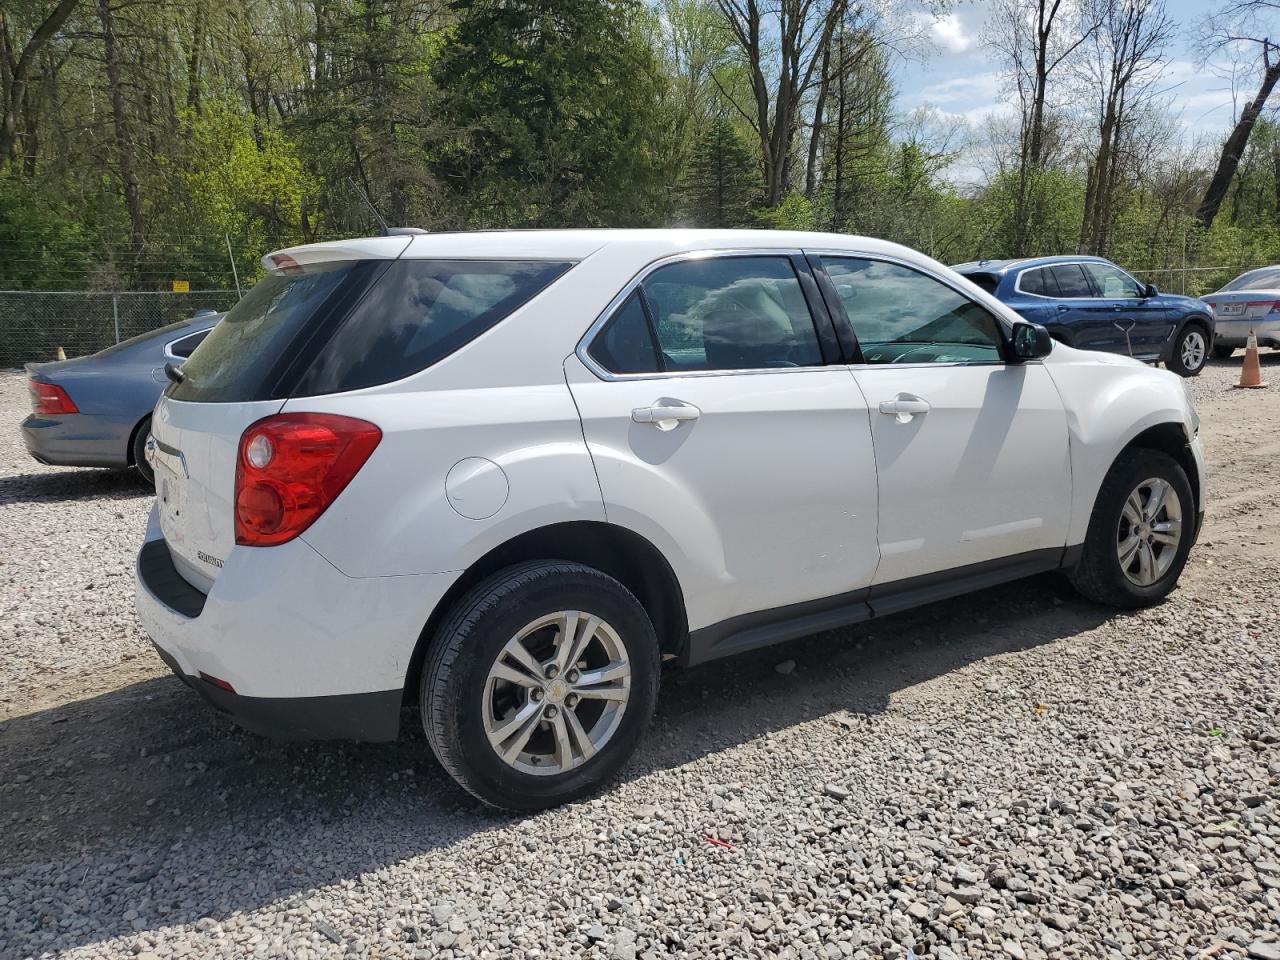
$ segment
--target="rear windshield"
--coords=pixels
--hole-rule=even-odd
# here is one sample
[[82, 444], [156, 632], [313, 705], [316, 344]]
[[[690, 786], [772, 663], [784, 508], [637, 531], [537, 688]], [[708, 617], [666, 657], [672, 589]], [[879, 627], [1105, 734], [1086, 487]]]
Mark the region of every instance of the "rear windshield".
[[182, 368], [183, 381], [169, 389], [172, 399], [201, 402], [233, 402], [340, 392], [395, 381], [433, 365], [492, 327], [564, 273], [571, 264], [559, 262], [428, 260], [345, 261], [306, 266], [266, 277], [224, 318]]
[[326, 394], [382, 384], [401, 379], [437, 363], [488, 330], [549, 285], [571, 266], [565, 262], [516, 261], [420, 260], [397, 260], [351, 313], [311, 363], [292, 393], [296, 396]]
[[151, 330], [127, 339], [99, 351], [95, 356], [102, 357], [111, 356], [127, 350], [137, 344], [171, 334], [184, 328], [188, 325], [189, 321], [184, 320]]
[[1275, 289], [1280, 288], [1280, 268], [1266, 268], [1247, 272], [1221, 288], [1221, 292], [1254, 289]]
[[169, 395], [176, 400], [199, 402], [237, 402], [266, 399], [275, 381], [275, 374], [303, 329], [320, 313], [323, 306], [358, 270], [360, 264], [348, 261], [336, 261], [269, 275], [252, 288], [213, 330], [200, 347], [182, 366], [183, 380], [169, 389]]
[[989, 273], [964, 273], [962, 275], [985, 291], [994, 295], [999, 283], [999, 278]]

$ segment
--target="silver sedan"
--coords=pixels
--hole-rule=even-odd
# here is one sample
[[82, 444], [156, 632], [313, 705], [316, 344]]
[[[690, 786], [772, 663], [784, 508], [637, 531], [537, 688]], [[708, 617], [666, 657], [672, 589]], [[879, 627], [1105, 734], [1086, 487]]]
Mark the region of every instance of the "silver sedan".
[[1280, 264], [1248, 271], [1236, 278], [1217, 291], [1200, 298], [1213, 310], [1216, 321], [1213, 350], [1214, 356], [1223, 359], [1230, 357], [1235, 349], [1245, 346], [1249, 333], [1253, 331], [1259, 344], [1280, 348]]
[[20, 426], [29, 453], [39, 462], [53, 465], [136, 468], [147, 483], [153, 483], [152, 471], [143, 451], [150, 432], [150, 415], [167, 381], [165, 363], [182, 364], [223, 315], [203, 310], [191, 318], [138, 336], [89, 356], [47, 363], [26, 364], [33, 411]]

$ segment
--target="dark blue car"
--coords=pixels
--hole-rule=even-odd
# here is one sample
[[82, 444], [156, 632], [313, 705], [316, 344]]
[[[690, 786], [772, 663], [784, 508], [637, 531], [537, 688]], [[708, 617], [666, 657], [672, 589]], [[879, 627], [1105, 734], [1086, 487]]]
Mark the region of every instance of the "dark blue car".
[[1181, 376], [1195, 376], [1203, 369], [1213, 340], [1214, 318], [1204, 302], [1192, 298], [1161, 293], [1152, 284], [1143, 284], [1106, 259], [1088, 256], [1057, 256], [1016, 260], [985, 260], [955, 265], [953, 269], [1004, 302], [1028, 320], [1045, 326], [1054, 338], [1073, 347], [1126, 354], [1145, 361], [1161, 361]]

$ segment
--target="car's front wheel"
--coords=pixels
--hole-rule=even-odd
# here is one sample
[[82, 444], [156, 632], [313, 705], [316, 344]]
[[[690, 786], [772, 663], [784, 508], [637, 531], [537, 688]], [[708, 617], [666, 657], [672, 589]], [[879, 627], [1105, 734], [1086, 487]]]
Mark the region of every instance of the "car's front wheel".
[[1172, 356], [1168, 365], [1170, 370], [1184, 377], [1197, 376], [1203, 369], [1209, 356], [1209, 346], [1207, 334], [1198, 324], [1189, 323], [1179, 333], [1175, 341]]
[[660, 652], [654, 629], [643, 607], [620, 582], [595, 569], [575, 563], [549, 561], [523, 564], [503, 570], [473, 588], [459, 601], [433, 639], [419, 693], [424, 727], [431, 746], [445, 769], [469, 792], [489, 804], [506, 809], [535, 811], [589, 794], [615, 774], [633, 752], [654, 711], [659, 681]]
[[1106, 476], [1098, 495], [1085, 542], [1083, 558], [1069, 575], [1078, 592], [1095, 601], [1122, 608], [1134, 608], [1156, 603], [1173, 590], [1185, 564], [1195, 530], [1196, 514], [1191, 485], [1183, 468], [1172, 458], [1160, 451], [1136, 448], [1121, 455]]

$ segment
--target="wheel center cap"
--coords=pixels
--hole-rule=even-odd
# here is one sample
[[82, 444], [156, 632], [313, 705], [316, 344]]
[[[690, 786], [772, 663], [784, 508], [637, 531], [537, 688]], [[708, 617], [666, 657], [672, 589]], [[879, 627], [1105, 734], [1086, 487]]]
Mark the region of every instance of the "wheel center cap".
[[1146, 539], [1150, 538], [1152, 532], [1150, 524], [1143, 523], [1138, 530], [1138, 534], [1142, 539]]
[[548, 702], [557, 703], [562, 702], [569, 692], [569, 687], [567, 683], [560, 679], [555, 679], [546, 685], [545, 690], [545, 697]]

